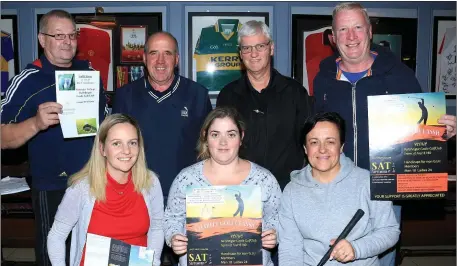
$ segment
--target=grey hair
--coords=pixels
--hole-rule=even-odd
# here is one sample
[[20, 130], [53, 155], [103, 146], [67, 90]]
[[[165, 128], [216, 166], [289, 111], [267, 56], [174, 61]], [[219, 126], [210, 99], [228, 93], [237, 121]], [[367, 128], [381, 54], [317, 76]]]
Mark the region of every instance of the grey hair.
[[364, 17], [367, 24], [367, 25], [371, 25], [370, 19], [368, 15], [367, 11], [360, 3], [354, 2], [344, 2], [339, 4], [334, 8], [332, 16], [332, 29], [334, 32], [336, 31], [335, 26], [335, 20], [336, 16], [340, 11], [351, 10], [357, 10], [361, 11]]
[[241, 43], [241, 38], [247, 36], [253, 36], [259, 34], [263, 34], [267, 37], [270, 42], [273, 42], [270, 29], [269, 28], [264, 22], [260, 21], [251, 20], [244, 23], [241, 28], [238, 32], [238, 45], [242, 44]]
[[171, 38], [173, 41], [175, 45], [175, 53], [179, 55], [178, 43], [177, 40], [171, 33], [163, 31], [158, 31], [160, 32], [156, 32], [150, 35], [147, 39], [144, 46], [144, 52], [146, 55], [149, 51], [147, 50], [149, 49], [148, 44], [150, 39], [158, 35], [165, 35]]
[[40, 21], [39, 22], [39, 33], [46, 33], [48, 25], [49, 19], [54, 17], [56, 18], [67, 19], [71, 21], [76, 31], [76, 24], [74, 19], [70, 13], [64, 10], [55, 9], [50, 11], [41, 17]]

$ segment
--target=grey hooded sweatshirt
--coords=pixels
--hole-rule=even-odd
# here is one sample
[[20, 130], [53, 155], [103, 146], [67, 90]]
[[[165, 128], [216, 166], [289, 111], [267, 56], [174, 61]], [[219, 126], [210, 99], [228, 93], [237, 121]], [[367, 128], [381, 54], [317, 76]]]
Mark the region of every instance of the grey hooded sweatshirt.
[[[310, 165], [291, 173], [291, 182], [284, 188], [279, 214], [279, 266], [296, 266], [309, 265], [316, 266], [329, 248], [330, 240], [338, 237], [358, 209], [362, 209], [365, 213], [346, 238], [351, 244], [355, 252], [355, 260], [344, 265], [359, 266], [380, 265], [378, 260], [377, 255], [391, 247], [397, 242], [400, 234], [399, 225], [395, 218], [391, 201], [370, 201], [370, 178], [368, 171], [355, 166], [349, 158], [341, 154], [340, 160], [341, 168], [334, 180], [327, 184], [320, 183], [312, 177]], [[326, 262], [326, 266], [343, 264], [335, 260]]]

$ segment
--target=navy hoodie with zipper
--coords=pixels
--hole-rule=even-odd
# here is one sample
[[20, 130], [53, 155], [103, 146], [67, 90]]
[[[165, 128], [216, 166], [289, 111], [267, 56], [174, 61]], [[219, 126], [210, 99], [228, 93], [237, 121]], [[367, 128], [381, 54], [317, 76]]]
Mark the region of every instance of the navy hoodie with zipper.
[[418, 93], [422, 92], [421, 88], [415, 76], [415, 72], [401, 62], [399, 58], [386, 48], [372, 44], [371, 51], [375, 55], [375, 59], [371, 67], [366, 75], [355, 83], [350, 83], [349, 81], [341, 80], [341, 73], [337, 67], [336, 62], [342, 59], [337, 55], [331, 56], [323, 60], [320, 65], [320, 70], [314, 80], [315, 112], [338, 112], [346, 122], [346, 139], [344, 149], [344, 153], [353, 160], [356, 165], [365, 169], [369, 169], [368, 116], [367, 96], [391, 94]]

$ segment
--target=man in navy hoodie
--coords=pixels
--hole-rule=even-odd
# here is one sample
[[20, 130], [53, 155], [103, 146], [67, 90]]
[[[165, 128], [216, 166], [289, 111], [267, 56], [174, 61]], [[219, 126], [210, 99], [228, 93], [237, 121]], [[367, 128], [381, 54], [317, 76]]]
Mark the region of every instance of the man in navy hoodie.
[[[341, 3], [334, 8], [332, 24], [333, 37], [338, 49], [339, 55], [334, 55], [323, 60], [320, 65], [320, 70], [314, 81], [315, 106], [317, 111], [331, 111], [339, 113], [344, 119], [348, 127], [344, 149], [345, 155], [351, 158], [358, 167], [369, 169], [368, 120], [367, 96], [375, 95], [411, 93], [418, 93], [422, 91], [413, 71], [405, 65], [388, 49], [371, 43], [372, 30], [367, 11], [358, 3]], [[443, 115], [438, 122], [446, 125], [448, 138], [455, 136], [456, 116]], [[395, 265], [395, 249], [381, 257], [381, 266], [387, 266]], [[401, 219], [401, 207], [394, 204], [394, 210], [399, 222]]]
[[[72, 17], [68, 12], [61, 10], [52, 10], [40, 19], [38, 39], [44, 50], [44, 54], [27, 67], [10, 81], [5, 97], [1, 103], [1, 149], [14, 149], [28, 144], [29, 161], [32, 180], [32, 199], [35, 218], [36, 242], [35, 252], [37, 265], [51, 265], [47, 256], [46, 243], [47, 235], [53, 223], [56, 212], [66, 190], [68, 177], [81, 169], [88, 160], [93, 143], [94, 137], [64, 139], [58, 115], [62, 113], [62, 105], [56, 102], [55, 70], [93, 70], [88, 61], [74, 60], [77, 44], [75, 23]], [[102, 84], [100, 79], [99, 119], [101, 123], [104, 119], [106, 100], [104, 96]]]

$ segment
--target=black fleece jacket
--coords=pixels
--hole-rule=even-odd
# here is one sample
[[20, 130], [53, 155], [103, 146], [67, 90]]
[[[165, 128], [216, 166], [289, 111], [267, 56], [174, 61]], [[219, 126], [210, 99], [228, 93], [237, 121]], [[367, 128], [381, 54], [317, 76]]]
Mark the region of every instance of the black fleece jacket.
[[267, 93], [266, 97], [260, 100], [254, 96], [246, 73], [239, 79], [232, 82], [222, 89], [217, 100], [217, 106], [232, 106], [240, 112], [245, 121], [247, 126], [240, 150], [240, 157], [256, 163], [270, 170], [276, 178], [282, 190], [290, 180], [290, 171], [303, 168], [304, 162], [304, 155], [302, 129], [305, 121], [312, 111], [310, 99], [305, 88], [295, 80], [284, 76], [272, 68], [270, 83], [263, 93]]

